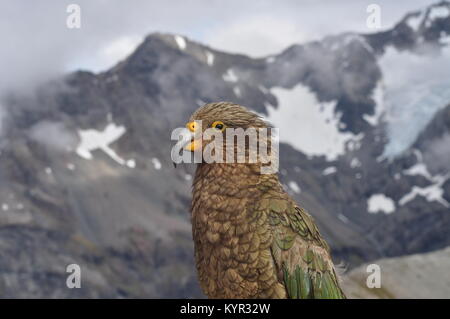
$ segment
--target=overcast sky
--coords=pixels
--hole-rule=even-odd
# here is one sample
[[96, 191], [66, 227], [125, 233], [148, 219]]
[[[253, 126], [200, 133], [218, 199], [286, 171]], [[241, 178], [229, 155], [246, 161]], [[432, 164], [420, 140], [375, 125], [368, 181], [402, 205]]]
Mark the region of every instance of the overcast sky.
[[[20, 0], [0, 0], [0, 34], [3, 43], [0, 52], [0, 90], [28, 88], [38, 82], [73, 69], [85, 69], [97, 72], [110, 67], [131, 52], [147, 34], [155, 31], [177, 33], [225, 51], [244, 53], [253, 56], [261, 56], [279, 52], [290, 44], [318, 39], [326, 35], [347, 31], [374, 32], [366, 27], [367, 6], [373, 2], [381, 6], [381, 27], [385, 30], [401, 19], [406, 12], [419, 9], [438, 1], [424, 0], [380, 0], [376, 1], [356, 0], [255, 0], [251, 1], [235, 0], [179, 0], [134, 0], [130, 1], [112, 0], [42, 0], [38, 1]], [[81, 10], [81, 29], [70, 29], [66, 28], [67, 6], [72, 3], [80, 4]]]

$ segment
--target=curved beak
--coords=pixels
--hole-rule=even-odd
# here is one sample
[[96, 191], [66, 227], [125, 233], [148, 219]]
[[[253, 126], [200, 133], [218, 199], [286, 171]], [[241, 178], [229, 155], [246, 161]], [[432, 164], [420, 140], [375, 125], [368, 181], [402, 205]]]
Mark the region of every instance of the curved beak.
[[191, 132], [191, 137], [190, 141], [186, 144], [184, 148], [185, 150], [193, 152], [201, 148], [202, 144], [201, 133], [199, 138], [195, 136], [199, 134], [196, 132], [202, 129], [199, 127], [199, 123], [195, 121], [191, 121], [193, 122], [188, 122], [186, 125], [187, 129]]
[[202, 143], [201, 139], [192, 139], [189, 143], [188, 142], [184, 148], [185, 150], [193, 152], [201, 148]]

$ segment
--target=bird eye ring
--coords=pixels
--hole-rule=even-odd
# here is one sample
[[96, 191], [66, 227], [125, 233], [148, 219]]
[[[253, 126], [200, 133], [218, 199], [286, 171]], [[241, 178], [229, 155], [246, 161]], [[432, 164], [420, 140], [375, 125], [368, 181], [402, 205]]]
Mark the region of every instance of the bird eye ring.
[[219, 121], [215, 121], [212, 125], [212, 128], [215, 128], [221, 131], [223, 131], [225, 128], [225, 124], [223, 122]]

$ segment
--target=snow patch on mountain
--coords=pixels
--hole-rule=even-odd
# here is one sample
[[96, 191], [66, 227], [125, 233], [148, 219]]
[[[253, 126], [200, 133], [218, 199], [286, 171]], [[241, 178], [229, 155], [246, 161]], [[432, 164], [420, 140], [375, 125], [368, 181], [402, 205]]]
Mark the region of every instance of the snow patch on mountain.
[[288, 184], [289, 187], [293, 192], [298, 194], [301, 193], [301, 190], [298, 184], [294, 181], [290, 181]]
[[350, 167], [353, 168], [357, 168], [362, 166], [362, 164], [360, 160], [358, 158], [354, 157], [350, 162]]
[[368, 199], [367, 204], [369, 213], [374, 213], [383, 212], [387, 214], [393, 213], [395, 210], [395, 204], [394, 200], [384, 194], [374, 194]]
[[325, 168], [322, 173], [325, 176], [336, 173], [337, 171], [336, 167], [332, 166]]
[[207, 63], [209, 66], [213, 66], [214, 62], [214, 58], [215, 58], [214, 54], [209, 51], [206, 51], [205, 54]]
[[450, 175], [439, 175], [441, 174], [433, 175], [431, 174], [423, 160], [423, 154], [418, 150], [414, 148], [413, 152], [417, 160], [417, 163], [402, 172], [404, 175], [415, 176], [422, 176], [432, 183], [428, 187], [423, 187], [413, 186], [410, 192], [406, 194], [399, 200], [399, 204], [403, 206], [418, 196], [423, 196], [428, 202], [436, 201], [440, 203], [446, 207], [450, 207], [449, 202], [443, 198], [444, 192], [442, 186], [450, 176]]
[[176, 36], [175, 34], [174, 39], [177, 44], [179, 48], [179, 49], [184, 50], [185, 50], [186, 46], [186, 39], [185, 41], [184, 37], [177, 35]]
[[365, 120], [370, 124], [373, 126], [378, 126], [379, 122], [385, 111], [384, 94], [384, 90], [383, 83], [380, 81], [377, 85], [373, 91], [372, 98], [374, 100], [375, 104], [374, 114], [370, 115], [366, 114], [363, 115], [364, 120]]
[[438, 19], [448, 18], [450, 15], [450, 9], [448, 5], [449, 4], [438, 4], [437, 6], [431, 7], [428, 15], [428, 19], [427, 23], [431, 24], [431, 21], [435, 21], [433, 20]]
[[152, 160], [151, 160], [153, 164], [155, 169], [158, 170], [160, 170], [162, 165], [161, 164], [161, 163], [158, 158], [152, 158]]
[[308, 88], [300, 84], [291, 89], [275, 87], [269, 91], [277, 97], [279, 104], [278, 110], [269, 104], [266, 104], [268, 113], [267, 120], [280, 130], [280, 141], [288, 143], [298, 150], [310, 156], [325, 156], [328, 161], [332, 161], [346, 152], [347, 144], [360, 138], [349, 132], [342, 132], [339, 130], [340, 118], [340, 114], [335, 112], [336, 102], [321, 103], [317, 99], [316, 95]]
[[135, 168], [136, 166], [136, 161], [133, 159], [128, 160], [126, 161], [126, 165], [131, 168]]
[[444, 19], [450, 17], [450, 5], [447, 3], [439, 3], [429, 7], [429, 9], [425, 9], [417, 12], [412, 13], [407, 16], [405, 20], [406, 24], [415, 32], [417, 32], [423, 24], [427, 28], [431, 26], [436, 19]]
[[433, 179], [426, 166], [424, 163], [418, 163], [402, 172], [406, 175], [414, 176], [417, 175], [423, 176], [429, 180], [431, 180]]
[[436, 112], [447, 105], [450, 100], [450, 50], [443, 50], [441, 56], [432, 56], [418, 55], [407, 51], [399, 52], [390, 46], [379, 60], [383, 75], [385, 92], [384, 97], [388, 137], [389, 141], [383, 154], [390, 158], [398, 155], [408, 148], [416, 139], [419, 134], [433, 117]]
[[444, 193], [442, 186], [448, 178], [450, 176], [444, 176], [438, 175], [434, 177], [434, 183], [426, 187], [413, 186], [412, 190], [401, 198], [398, 203], [403, 206], [414, 199], [418, 196], [422, 196], [429, 202], [437, 201], [439, 203], [448, 208], [450, 207], [450, 203], [443, 197]]
[[228, 69], [226, 73], [222, 76], [225, 81], [229, 82], [233, 82], [233, 83], [238, 81], [238, 77], [237, 77], [232, 69]]
[[406, 23], [414, 32], [418, 31], [422, 23], [425, 13], [424, 11], [420, 11], [420, 12], [415, 13], [406, 18]]
[[76, 153], [81, 157], [85, 159], [90, 160], [93, 158], [92, 151], [99, 149], [103, 151], [115, 161], [121, 165], [126, 165], [132, 168], [135, 164], [134, 160], [129, 160], [127, 161], [121, 158], [109, 145], [113, 143], [119, 139], [126, 131], [124, 126], [117, 125], [114, 123], [109, 123], [102, 132], [94, 129], [78, 130], [80, 141], [79, 145], [76, 149]]

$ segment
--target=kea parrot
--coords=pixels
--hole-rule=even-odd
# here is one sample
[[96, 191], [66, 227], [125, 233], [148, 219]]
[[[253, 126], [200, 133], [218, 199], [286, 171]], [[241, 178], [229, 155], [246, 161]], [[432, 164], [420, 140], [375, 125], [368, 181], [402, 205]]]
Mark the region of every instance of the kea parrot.
[[[345, 299], [330, 253], [329, 247], [321, 235], [312, 217], [289, 196], [280, 183], [277, 173], [261, 174], [262, 161], [250, 162], [209, 162], [201, 161], [197, 164], [192, 193], [191, 214], [195, 261], [200, 285], [204, 293], [210, 298], [240, 298]], [[240, 105], [228, 102], [218, 102], [203, 105], [193, 113], [186, 125], [190, 135], [189, 139], [184, 146], [185, 150], [193, 152], [206, 146], [208, 142], [202, 133], [208, 128], [223, 133], [223, 148], [228, 142], [225, 133], [228, 128], [249, 128], [262, 129], [271, 127], [260, 116]], [[265, 142], [270, 146], [269, 135]]]

